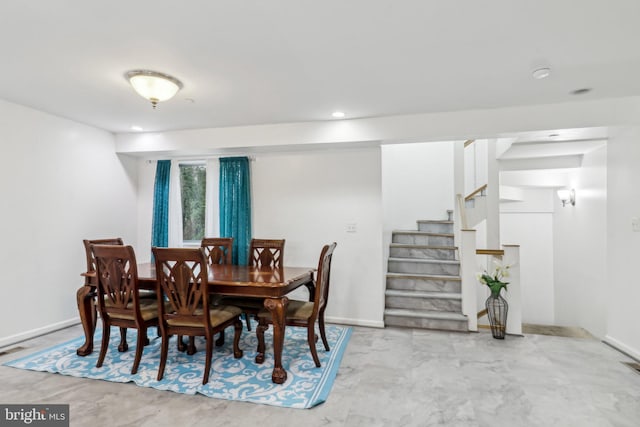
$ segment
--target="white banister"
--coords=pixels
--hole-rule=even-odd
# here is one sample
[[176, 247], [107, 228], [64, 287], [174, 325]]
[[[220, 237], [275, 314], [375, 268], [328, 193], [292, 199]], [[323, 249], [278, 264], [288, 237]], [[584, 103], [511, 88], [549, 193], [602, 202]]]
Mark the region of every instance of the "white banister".
[[461, 194], [457, 194], [456, 196], [458, 207], [457, 211], [459, 212], [460, 224], [460, 228], [463, 229], [468, 229], [468, 225], [467, 216], [464, 198]]
[[504, 255], [502, 261], [503, 265], [509, 266], [509, 276], [508, 281], [509, 283], [507, 291], [502, 294], [509, 304], [509, 308], [507, 318], [506, 334], [522, 335], [522, 298], [520, 276], [520, 245], [503, 245]]
[[462, 313], [467, 316], [468, 322], [468, 330], [476, 332], [478, 330], [477, 321], [477, 292], [478, 284], [476, 278], [476, 230], [461, 229], [460, 259], [461, 284], [462, 300]]

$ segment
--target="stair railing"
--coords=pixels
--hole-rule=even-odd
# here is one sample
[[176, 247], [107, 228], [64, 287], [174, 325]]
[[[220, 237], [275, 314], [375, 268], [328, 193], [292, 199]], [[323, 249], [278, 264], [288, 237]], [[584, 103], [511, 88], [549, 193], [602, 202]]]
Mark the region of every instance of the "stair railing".
[[462, 305], [462, 313], [467, 316], [468, 324], [468, 330], [475, 332], [478, 330], [477, 316], [478, 306], [477, 299], [478, 285], [476, 277], [476, 231], [472, 229], [460, 229], [460, 235], [461, 241], [459, 247]]

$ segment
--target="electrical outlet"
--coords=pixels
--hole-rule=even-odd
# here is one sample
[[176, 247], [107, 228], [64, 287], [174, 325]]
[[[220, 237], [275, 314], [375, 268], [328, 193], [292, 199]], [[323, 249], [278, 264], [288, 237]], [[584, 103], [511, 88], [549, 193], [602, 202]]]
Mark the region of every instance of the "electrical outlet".
[[636, 217], [632, 217], [631, 219], [632, 231], [635, 232], [640, 232], [640, 218]]

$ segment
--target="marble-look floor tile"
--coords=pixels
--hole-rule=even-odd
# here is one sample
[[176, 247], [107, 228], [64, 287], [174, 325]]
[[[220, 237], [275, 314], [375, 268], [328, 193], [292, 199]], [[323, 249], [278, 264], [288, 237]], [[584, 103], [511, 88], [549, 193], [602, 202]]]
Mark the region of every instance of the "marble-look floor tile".
[[[92, 426], [208, 426], [213, 424], [239, 426], [330, 426], [353, 427], [361, 426], [534, 427], [628, 427], [640, 425], [640, 375], [621, 362], [631, 362], [629, 358], [595, 339], [531, 335], [496, 340], [486, 331], [472, 334], [392, 328], [380, 329], [355, 327], [331, 392], [325, 403], [308, 410], [290, 409], [186, 395], [138, 387], [132, 384], [119, 384], [16, 369], [0, 365], [0, 403], [70, 403], [72, 425]], [[0, 357], [0, 364], [80, 335], [80, 327], [72, 327], [19, 344], [24, 350]]]

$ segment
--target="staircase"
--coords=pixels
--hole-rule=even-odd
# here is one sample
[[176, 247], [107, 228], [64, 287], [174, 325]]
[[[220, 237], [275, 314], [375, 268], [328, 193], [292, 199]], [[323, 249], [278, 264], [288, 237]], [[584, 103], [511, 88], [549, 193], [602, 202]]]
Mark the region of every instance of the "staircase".
[[417, 231], [394, 231], [389, 255], [384, 317], [385, 325], [416, 328], [461, 331], [468, 331], [467, 317], [462, 314], [462, 306], [460, 264], [455, 258], [456, 247], [454, 246], [453, 221], [449, 220], [443, 221], [419, 220]]

